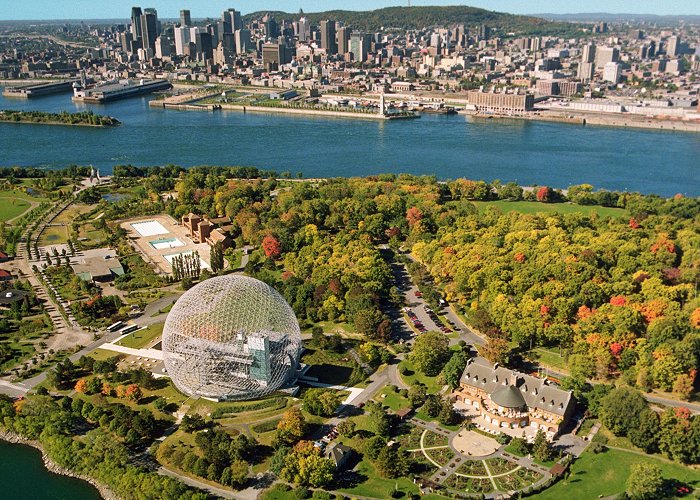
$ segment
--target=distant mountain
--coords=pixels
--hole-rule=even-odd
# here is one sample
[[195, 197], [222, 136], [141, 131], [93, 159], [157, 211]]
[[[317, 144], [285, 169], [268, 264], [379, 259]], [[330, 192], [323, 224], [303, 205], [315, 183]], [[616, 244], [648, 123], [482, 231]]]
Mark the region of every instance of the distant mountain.
[[682, 22], [689, 24], [700, 24], [700, 15], [665, 15], [643, 14], [628, 14], [622, 13], [618, 14], [610, 13], [586, 13], [564, 14], [555, 14], [546, 13], [534, 15], [537, 17], [553, 21], [574, 22], [598, 22], [602, 21], [609, 22], [639, 22], [654, 23], [660, 25], [676, 25]]
[[447, 26], [455, 24], [464, 24], [468, 27], [484, 24], [492, 28], [497, 28], [504, 32], [525, 32], [533, 34], [555, 34], [572, 31], [572, 26], [566, 23], [548, 21], [538, 17], [514, 15], [465, 6], [457, 6], [431, 7], [391, 7], [368, 11], [357, 11], [335, 10], [317, 13], [287, 13], [279, 11], [259, 11], [242, 16], [245, 23], [269, 13], [277, 20], [297, 20], [304, 15], [312, 23], [316, 24], [325, 19], [343, 21], [347, 26], [361, 31], [376, 32], [383, 28], [410, 29], [416, 30], [432, 26]]

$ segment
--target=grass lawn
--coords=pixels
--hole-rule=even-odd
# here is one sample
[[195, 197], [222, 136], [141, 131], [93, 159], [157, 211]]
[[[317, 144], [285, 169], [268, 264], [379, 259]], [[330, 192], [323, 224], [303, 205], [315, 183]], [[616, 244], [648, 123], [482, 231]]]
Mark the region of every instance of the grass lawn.
[[45, 229], [42, 233], [38, 245], [41, 246], [47, 246], [54, 245], [63, 244], [67, 243], [69, 237], [68, 232], [68, 226], [50, 226]]
[[11, 195], [7, 195], [7, 196], [0, 194], [0, 221], [7, 221], [15, 218], [21, 215], [31, 207], [31, 203], [24, 199], [15, 197]]
[[401, 396], [398, 392], [394, 392], [391, 388], [385, 387], [376, 395], [374, 399], [394, 411], [397, 411], [410, 406], [408, 398]]
[[57, 216], [53, 223], [64, 224], [70, 224], [74, 222], [77, 218], [84, 214], [91, 212], [94, 208], [94, 206], [87, 205], [83, 204], [73, 204], [66, 208], [63, 212]]
[[136, 331], [127, 335], [125, 338], [118, 342], [118, 345], [131, 348], [139, 349], [144, 347], [162, 334], [164, 324], [162, 323], [151, 325], [144, 329]]
[[320, 382], [338, 385], [353, 386], [365, 380], [367, 376], [361, 368], [347, 352], [339, 353], [328, 350], [308, 348], [307, 349], [300, 360], [311, 367], [306, 374], [311, 377], [317, 377]]
[[405, 493], [418, 494], [418, 488], [409, 478], [387, 479], [379, 477], [373, 465], [368, 461], [362, 460], [355, 470], [360, 475], [366, 477], [365, 481], [351, 488], [343, 488], [338, 490], [348, 494], [381, 499], [391, 498], [391, 493], [397, 488]]
[[540, 348], [536, 348], [525, 353], [525, 357], [534, 361], [536, 361], [543, 366], [552, 368], [558, 371], [568, 371], [568, 366], [565, 359], [559, 354], [559, 350], [555, 348], [554, 349]]
[[533, 214], [542, 213], [546, 214], [553, 213], [569, 214], [576, 213], [586, 215], [594, 213], [602, 217], [618, 217], [627, 216], [626, 210], [618, 208], [603, 207], [597, 206], [586, 206], [569, 203], [545, 203], [521, 201], [512, 201], [499, 200], [495, 201], [477, 201], [473, 202], [482, 213], [489, 206], [494, 206], [500, 209], [504, 214], [513, 211], [525, 214]]
[[311, 333], [313, 327], [318, 326], [322, 328], [325, 334], [332, 334], [337, 333], [344, 337], [351, 336], [356, 336], [357, 332], [353, 325], [344, 322], [320, 321], [306, 328], [302, 329], [302, 333]]
[[[399, 373], [403, 381], [409, 386], [418, 381], [426, 385], [428, 394], [437, 394], [444, 387], [437, 381], [438, 377], [430, 377], [425, 375], [418, 371], [417, 372], [409, 360], [404, 360], [399, 365]], [[402, 367], [404, 367], [408, 370], [405, 374], [401, 373]]]
[[632, 464], [644, 462], [657, 464], [662, 471], [663, 479], [673, 479], [692, 484], [694, 488], [700, 487], [700, 473], [679, 464], [671, 464], [653, 458], [622, 451], [608, 449], [605, 453], [596, 454], [587, 451], [572, 465], [569, 479], [560, 481], [552, 487], [539, 494], [537, 499], [548, 500], [557, 500], [564, 498], [571, 500], [587, 500], [603, 496], [613, 496], [622, 492], [630, 473], [630, 468]]

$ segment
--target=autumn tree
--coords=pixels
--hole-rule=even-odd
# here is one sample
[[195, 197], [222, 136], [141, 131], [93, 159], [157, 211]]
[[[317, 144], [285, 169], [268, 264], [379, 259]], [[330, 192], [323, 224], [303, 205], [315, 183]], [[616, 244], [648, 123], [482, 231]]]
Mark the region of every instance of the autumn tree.
[[290, 445], [295, 443], [303, 437], [306, 425], [305, 423], [305, 419], [299, 408], [293, 407], [285, 412], [278, 424], [274, 441], [277, 447], [281, 445]]
[[262, 247], [265, 254], [268, 258], [275, 259], [279, 258], [281, 254], [282, 250], [281, 245], [278, 239], [271, 235], [266, 235], [262, 241]]

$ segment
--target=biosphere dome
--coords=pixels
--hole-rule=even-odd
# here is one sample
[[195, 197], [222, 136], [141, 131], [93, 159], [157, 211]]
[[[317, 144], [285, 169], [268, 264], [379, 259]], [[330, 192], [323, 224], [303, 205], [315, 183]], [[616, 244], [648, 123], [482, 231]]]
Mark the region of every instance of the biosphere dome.
[[300, 330], [294, 312], [281, 295], [270, 286], [256, 279], [238, 275], [228, 275], [208, 279], [187, 291], [174, 305], [166, 320], [162, 339], [165, 367], [178, 389], [189, 395], [225, 400], [253, 399], [278, 390], [293, 378], [297, 369], [301, 345]]

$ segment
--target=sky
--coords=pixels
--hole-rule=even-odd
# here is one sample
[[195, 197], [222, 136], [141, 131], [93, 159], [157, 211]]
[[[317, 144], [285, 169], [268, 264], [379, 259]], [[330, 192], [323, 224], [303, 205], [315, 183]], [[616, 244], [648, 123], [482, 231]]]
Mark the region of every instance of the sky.
[[[33, 19], [128, 19], [131, 6], [155, 7], [162, 18], [176, 18], [180, 9], [190, 9], [193, 18], [216, 17], [226, 8], [232, 7], [245, 13], [261, 10], [279, 10], [296, 13], [302, 7], [307, 13], [335, 9], [369, 10], [390, 6], [408, 6], [408, 0], [204, 0], [23, 0], [0, 0], [0, 20]], [[467, 5], [516, 14], [601, 12], [612, 13], [660, 14], [673, 14], [700, 15], [700, 0], [585, 0], [507, 0], [413, 0], [411, 5]]]

